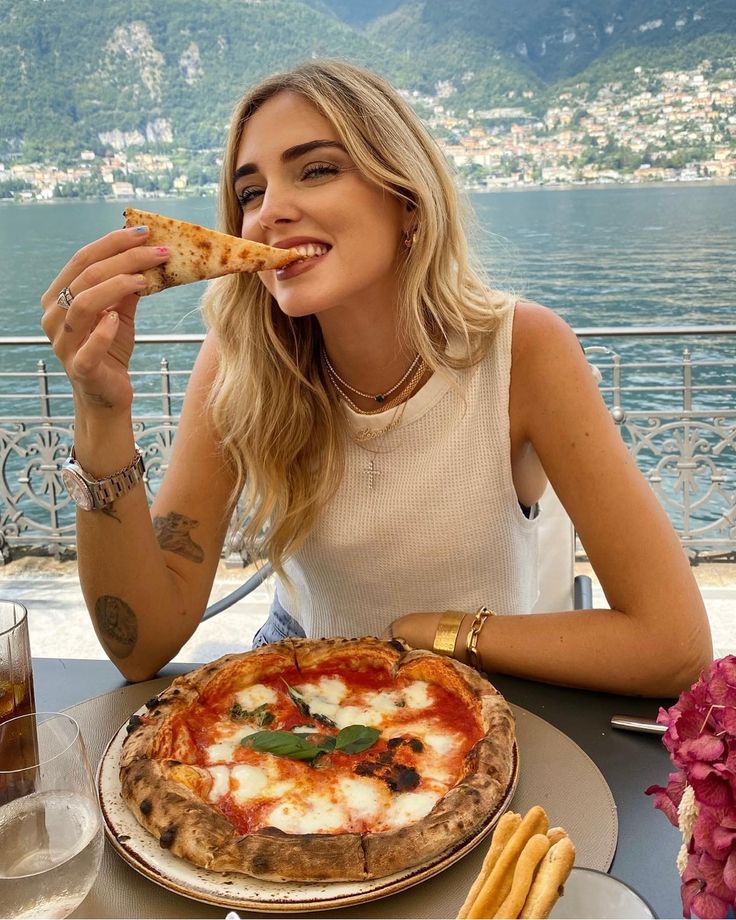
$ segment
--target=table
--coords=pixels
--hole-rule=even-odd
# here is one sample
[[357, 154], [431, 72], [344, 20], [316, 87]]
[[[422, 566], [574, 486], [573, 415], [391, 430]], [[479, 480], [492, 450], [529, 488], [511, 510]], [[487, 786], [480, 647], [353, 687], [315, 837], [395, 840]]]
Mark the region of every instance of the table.
[[[616, 800], [619, 823], [619, 845], [610, 872], [636, 889], [651, 905], [659, 917], [681, 917], [682, 913], [675, 859], [681, 842], [679, 833], [653, 805], [653, 798], [645, 796], [643, 790], [653, 783], [664, 784], [672, 766], [659, 737], [617, 730], [610, 727], [610, 717], [618, 712], [653, 717], [660, 705], [669, 706], [673, 700], [649, 700], [567, 689], [499, 675], [491, 675], [491, 679], [508, 700], [539, 716], [566, 734], [582, 748], [601, 770]], [[111, 662], [74, 659], [34, 659], [37, 709], [59, 710], [122, 686], [126, 683]], [[172, 663], [160, 673], [173, 676], [191, 669], [192, 665]]]

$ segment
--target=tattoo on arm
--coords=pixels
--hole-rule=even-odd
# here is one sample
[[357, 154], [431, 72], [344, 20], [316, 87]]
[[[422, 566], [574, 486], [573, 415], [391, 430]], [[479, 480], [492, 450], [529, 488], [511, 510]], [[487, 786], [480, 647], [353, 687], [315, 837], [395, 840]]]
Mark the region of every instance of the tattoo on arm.
[[133, 610], [121, 599], [117, 597], [104, 595], [96, 600], [94, 613], [100, 638], [103, 645], [109, 653], [117, 658], [126, 658], [132, 653], [136, 645], [138, 637], [137, 617]]
[[158, 542], [162, 549], [176, 553], [192, 562], [201, 563], [204, 559], [204, 553], [201, 547], [192, 539], [190, 534], [191, 530], [198, 526], [199, 522], [176, 512], [171, 512], [164, 516], [154, 515], [153, 524]]
[[111, 504], [100, 509], [103, 514], [115, 520], [120, 523], [122, 523], [120, 518], [116, 512], [114, 503]]
[[107, 400], [100, 394], [83, 391], [84, 397], [89, 401], [101, 406], [105, 408], [113, 408], [112, 404]]

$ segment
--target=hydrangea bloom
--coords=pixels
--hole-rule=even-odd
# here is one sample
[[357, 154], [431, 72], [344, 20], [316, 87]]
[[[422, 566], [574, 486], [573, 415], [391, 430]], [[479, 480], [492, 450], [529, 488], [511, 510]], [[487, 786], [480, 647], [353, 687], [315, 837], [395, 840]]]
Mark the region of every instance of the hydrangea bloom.
[[660, 709], [657, 721], [667, 726], [663, 741], [677, 770], [669, 775], [667, 786], [650, 786], [645, 793], [655, 795], [655, 804], [683, 834], [683, 849], [678, 857], [684, 917], [726, 918], [730, 909], [736, 910], [736, 655], [714, 661], [709, 670], [668, 710]]

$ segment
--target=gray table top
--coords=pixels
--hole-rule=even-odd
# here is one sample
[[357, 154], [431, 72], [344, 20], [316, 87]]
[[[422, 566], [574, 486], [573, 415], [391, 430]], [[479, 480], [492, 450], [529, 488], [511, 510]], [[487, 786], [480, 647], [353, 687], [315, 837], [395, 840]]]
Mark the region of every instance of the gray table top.
[[[653, 799], [644, 795], [644, 789], [653, 783], [664, 784], [672, 767], [660, 738], [611, 729], [610, 717], [618, 712], [654, 717], [660, 705], [669, 706], [673, 700], [647, 700], [561, 688], [499, 675], [490, 675], [491, 679], [508, 700], [539, 716], [565, 733], [582, 748], [601, 770], [615, 798], [619, 822], [619, 845], [610, 872], [636, 889], [660, 917], [681, 917], [682, 911], [675, 860], [681, 842], [679, 833], [653, 805]], [[34, 658], [37, 709], [59, 710], [125, 685], [125, 681], [109, 661]], [[173, 676], [190, 669], [193, 665], [171, 664], [160, 673]]]

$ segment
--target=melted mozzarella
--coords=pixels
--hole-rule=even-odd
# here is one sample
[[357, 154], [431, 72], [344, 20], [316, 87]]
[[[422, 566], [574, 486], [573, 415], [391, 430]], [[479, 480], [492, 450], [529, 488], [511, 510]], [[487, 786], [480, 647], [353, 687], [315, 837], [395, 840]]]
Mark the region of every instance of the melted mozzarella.
[[254, 684], [238, 692], [235, 696], [236, 701], [243, 709], [252, 710], [262, 705], [275, 703], [278, 698], [276, 693], [273, 688], [260, 684]]
[[235, 784], [231, 795], [237, 802], [242, 804], [253, 798], [260, 798], [267, 794], [267, 789], [269, 782], [269, 778], [266, 772], [261, 768], [245, 764], [238, 764], [231, 769], [231, 777]]
[[363, 725], [377, 728], [381, 728], [383, 724], [385, 714], [377, 710], [355, 705], [349, 705], [351, 706], [339, 707], [331, 718], [340, 729], [344, 728], [351, 725]]
[[414, 709], [423, 709], [432, 705], [432, 700], [429, 694], [429, 684], [424, 681], [413, 681], [403, 690], [403, 697], [407, 707]]
[[222, 765], [210, 767], [208, 771], [213, 779], [213, 784], [209, 793], [209, 801], [215, 801], [226, 795], [230, 789], [230, 769], [226, 766]]
[[385, 821], [388, 829], [401, 827], [413, 823], [426, 816], [434, 806], [441, 796], [437, 793], [432, 791], [405, 792], [392, 797], [390, 804], [385, 814]]
[[333, 832], [343, 830], [348, 820], [345, 807], [323, 794], [313, 794], [304, 797], [297, 801], [282, 801], [271, 810], [268, 821], [273, 826], [287, 833], [301, 834]]
[[239, 725], [223, 736], [216, 742], [206, 748], [207, 758], [209, 763], [230, 762], [234, 761], [234, 753], [239, 746], [242, 738], [254, 733], [260, 729], [243, 725]]
[[363, 699], [366, 707], [387, 714], [395, 713], [399, 709], [404, 708], [404, 701], [402, 695], [394, 691], [383, 691], [379, 692], [369, 692], [364, 695]]
[[452, 733], [443, 733], [431, 731], [423, 735], [423, 740], [426, 745], [434, 750], [437, 754], [446, 755], [450, 753], [461, 746], [462, 740], [456, 735]]
[[322, 677], [316, 684], [308, 684], [297, 687], [298, 691], [304, 698], [311, 712], [323, 715], [333, 721], [337, 722], [336, 716], [340, 709], [339, 705], [347, 693], [347, 687], [341, 679], [337, 678]]
[[371, 821], [379, 817], [386, 808], [390, 799], [387, 787], [381, 781], [367, 777], [349, 776], [339, 778], [339, 792], [349, 812], [357, 819]]

